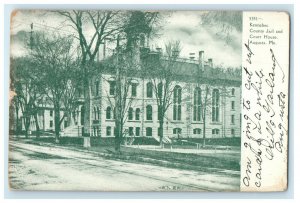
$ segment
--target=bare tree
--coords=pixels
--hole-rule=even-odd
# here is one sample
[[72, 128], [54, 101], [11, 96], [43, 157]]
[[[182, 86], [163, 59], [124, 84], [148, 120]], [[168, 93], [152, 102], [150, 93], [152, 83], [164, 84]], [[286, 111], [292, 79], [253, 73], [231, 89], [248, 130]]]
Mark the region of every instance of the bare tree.
[[[230, 79], [231, 81], [236, 78], [240, 78], [241, 73], [240, 69], [236, 69], [228, 68], [227, 69], [223, 68], [215, 67], [217, 68], [211, 68], [207, 73], [199, 71], [198, 69], [198, 73], [196, 77], [197, 84], [197, 88], [199, 88], [200, 92], [200, 96], [199, 100], [200, 104], [200, 115], [203, 122], [203, 140], [202, 147], [205, 147], [206, 143], [206, 130], [207, 118], [209, 114], [211, 117], [213, 122], [219, 122], [220, 118], [219, 111], [221, 111], [219, 104], [226, 105], [221, 98], [230, 97], [231, 93], [231, 90], [226, 89], [226, 84]], [[219, 86], [213, 83], [203, 83], [201, 75], [203, 75], [206, 77], [212, 77], [216, 80], [222, 81]], [[203, 84], [205, 88], [203, 92], [200, 88]], [[201, 96], [204, 95], [204, 97]]]
[[163, 145], [163, 139], [164, 135], [163, 128], [164, 128], [165, 116], [167, 111], [173, 102], [172, 98], [173, 94], [173, 90], [176, 83], [176, 75], [175, 71], [176, 61], [180, 55], [181, 47], [180, 41], [171, 41], [165, 45], [165, 56], [161, 56], [161, 54], [151, 55], [148, 56], [144, 64], [146, 72], [152, 83], [156, 100], [156, 104], [158, 109], [159, 131], [160, 142], [161, 148]]
[[[21, 58], [11, 58], [11, 68], [10, 72], [11, 76], [11, 89], [14, 93], [14, 103], [16, 110], [17, 122], [17, 126], [19, 126], [19, 109], [22, 113], [23, 122], [25, 129], [25, 136], [28, 137], [29, 133], [30, 122], [33, 116], [36, 124], [36, 130], [39, 131], [39, 127], [37, 117], [38, 110], [36, 104], [39, 99], [41, 99], [41, 95], [39, 92], [40, 88], [38, 80], [37, 69], [29, 59], [30, 58], [23, 57]], [[37, 131], [37, 136], [39, 135]]]
[[[51, 102], [54, 108], [54, 121], [56, 142], [58, 143], [61, 129], [61, 124], [69, 111], [73, 110], [75, 103], [75, 91], [81, 78], [79, 76], [77, 65], [74, 59], [74, 53], [72, 47], [73, 41], [73, 37], [47, 36], [42, 33], [37, 33], [34, 38], [34, 45], [30, 53], [30, 56], [33, 63], [38, 68], [39, 80], [39, 84], [42, 89], [42, 94], [46, 96]], [[60, 111], [64, 112], [62, 116]]]
[[91, 75], [95, 60], [99, 51], [100, 44], [103, 44], [107, 38], [114, 38], [119, 31], [122, 27], [122, 16], [120, 11], [101, 11], [79, 10], [65, 11], [61, 10], [56, 12], [65, 17], [68, 21], [70, 26], [74, 29], [78, 36], [75, 36], [78, 40], [81, 51], [81, 68], [83, 75], [83, 82], [84, 104], [85, 111], [84, 112], [84, 133], [89, 136], [90, 132], [90, 106], [91, 90], [90, 83], [89, 79]]

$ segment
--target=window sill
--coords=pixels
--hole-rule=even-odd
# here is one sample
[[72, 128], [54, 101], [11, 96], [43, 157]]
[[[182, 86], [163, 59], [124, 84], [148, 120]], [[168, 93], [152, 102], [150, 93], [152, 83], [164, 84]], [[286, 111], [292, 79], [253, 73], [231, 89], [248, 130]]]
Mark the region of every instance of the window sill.
[[127, 122], [140, 123], [142, 121], [138, 120], [127, 120]]
[[222, 123], [220, 122], [210, 122], [210, 125], [222, 125]]
[[203, 124], [203, 121], [192, 121], [191, 124]]
[[180, 120], [181, 121], [176, 120], [172, 120], [171, 123], [184, 124], [184, 122]]
[[143, 122], [148, 123], [153, 123], [153, 120], [146, 120]]

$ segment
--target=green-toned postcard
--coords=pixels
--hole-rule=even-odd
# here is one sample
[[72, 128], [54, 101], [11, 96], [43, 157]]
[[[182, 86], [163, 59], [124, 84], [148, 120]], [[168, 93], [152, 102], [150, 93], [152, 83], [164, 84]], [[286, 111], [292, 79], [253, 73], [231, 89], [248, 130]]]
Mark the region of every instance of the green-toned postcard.
[[290, 23], [289, 14], [284, 12], [201, 11], [107, 10], [16, 10], [11, 13], [10, 59], [9, 154], [9, 182], [11, 190], [22, 191], [209, 191], [283, 191], [287, 189], [289, 50]]

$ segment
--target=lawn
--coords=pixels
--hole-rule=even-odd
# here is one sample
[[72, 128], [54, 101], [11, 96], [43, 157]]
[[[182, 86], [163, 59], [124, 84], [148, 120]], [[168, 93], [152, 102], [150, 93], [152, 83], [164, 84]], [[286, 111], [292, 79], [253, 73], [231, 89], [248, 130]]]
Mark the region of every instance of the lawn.
[[[74, 150], [80, 150], [93, 152], [106, 159], [121, 160], [128, 162], [143, 163], [158, 165], [166, 167], [187, 169], [194, 170], [213, 172], [218, 172], [226, 170], [240, 171], [240, 155], [239, 151], [227, 150], [225, 154], [223, 150], [211, 151], [211, 153], [200, 153], [196, 154], [190, 153], [180, 153], [168, 151], [164, 151], [148, 150], [140, 148], [136, 148], [123, 146], [121, 148], [121, 154], [114, 153], [113, 139], [99, 141], [90, 148], [83, 148], [82, 139], [68, 139], [66, 138], [61, 140], [62, 141], [59, 146], [67, 147]], [[36, 138], [26, 140], [27, 143], [36, 144], [40, 145], [44, 143], [53, 143], [53, 138], [49, 137], [45, 138], [34, 139]], [[185, 143], [182, 148], [195, 148], [195, 145], [189, 145]], [[181, 148], [180, 141], [172, 147]], [[167, 149], [171, 145], [166, 145]], [[213, 150], [208, 148], [207, 150]]]

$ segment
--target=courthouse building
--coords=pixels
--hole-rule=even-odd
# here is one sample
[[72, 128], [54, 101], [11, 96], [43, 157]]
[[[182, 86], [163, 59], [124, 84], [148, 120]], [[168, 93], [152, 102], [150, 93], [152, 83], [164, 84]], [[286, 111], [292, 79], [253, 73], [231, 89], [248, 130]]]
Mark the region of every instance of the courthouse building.
[[[169, 107], [165, 115], [163, 131], [165, 137], [170, 138], [202, 138], [204, 127], [203, 113], [202, 109], [204, 104], [203, 99], [208, 88], [208, 104], [206, 105], [205, 134], [207, 138], [241, 137], [241, 70], [218, 68], [213, 67], [213, 58], [206, 59], [204, 55], [204, 51], [199, 51], [198, 55], [193, 54], [190, 58], [185, 59], [181, 58], [176, 58], [172, 72], [175, 76], [171, 84], [172, 98], [172, 103]], [[138, 64], [138, 69], [132, 69], [132, 74], [129, 75], [131, 82], [128, 95], [132, 100], [131, 104], [128, 108], [124, 130], [124, 136], [136, 136], [153, 137], [158, 140], [159, 119], [158, 118], [158, 108], [151, 78], [144, 74], [137, 74], [147, 68], [143, 66], [144, 55], [164, 58], [160, 49], [150, 50], [147, 41], [143, 40], [135, 43], [134, 52], [134, 59]], [[90, 79], [91, 90], [90, 107], [90, 115], [89, 122], [90, 136], [113, 137], [115, 132], [114, 107], [111, 105], [116, 93], [115, 88], [116, 84], [115, 77], [115, 71], [111, 67], [116, 54], [113, 55], [97, 63], [95, 70], [99, 69]], [[82, 136], [82, 131], [84, 124], [84, 101], [83, 96], [79, 94], [78, 99], [78, 108], [70, 116], [65, 118], [61, 127], [63, 136]], [[54, 130], [54, 120], [53, 109], [50, 105], [40, 104], [38, 118], [40, 129], [45, 131]], [[35, 130], [35, 122], [32, 118], [31, 130]]]
[[[175, 59], [174, 73], [176, 77], [172, 83], [172, 102], [165, 115], [163, 131], [166, 138], [202, 138], [204, 123], [202, 116], [202, 111], [206, 89], [208, 86], [208, 101], [206, 115], [206, 127], [205, 134], [207, 138], [240, 137], [241, 131], [241, 74], [240, 70], [213, 68], [213, 58], [205, 60], [204, 51], [200, 51], [197, 57], [191, 57], [187, 59], [177, 58]], [[124, 136], [136, 136], [153, 137], [158, 140], [158, 131], [159, 127], [158, 108], [152, 80], [147, 75], [139, 74], [137, 72], [143, 72], [143, 65], [137, 69], [133, 69], [129, 76], [131, 83], [128, 94], [132, 101], [127, 111], [126, 121], [124, 125]], [[91, 89], [90, 114], [90, 136], [113, 137], [115, 133], [115, 126], [113, 101], [116, 93], [115, 71], [102, 65], [99, 69], [102, 69], [90, 79]], [[67, 136], [77, 136], [84, 122], [83, 112], [84, 108], [83, 103], [79, 106], [76, 116], [76, 120], [73, 125], [66, 128], [64, 134]], [[148, 55], [161, 55], [160, 50], [151, 51], [144, 47], [140, 46], [139, 50]], [[112, 63], [114, 55], [104, 63], [108, 64]], [[141, 55], [137, 52], [134, 53], [138, 53], [140, 64], [143, 64]]]

